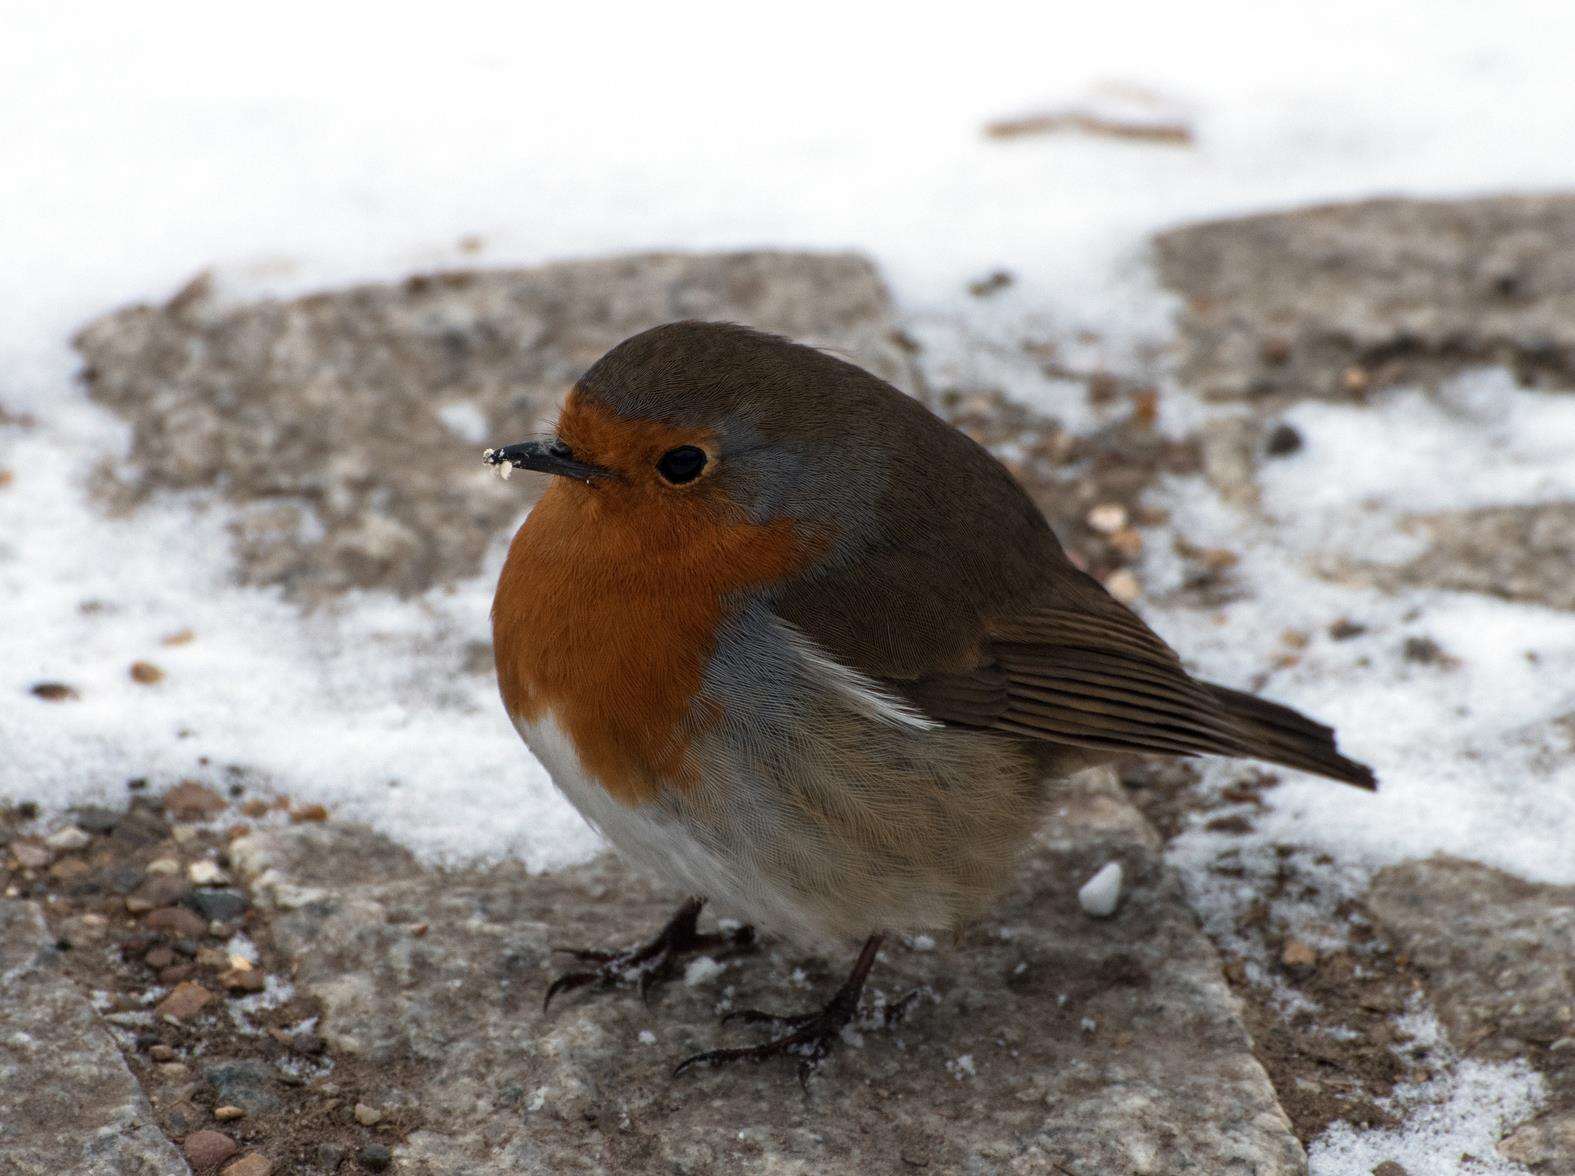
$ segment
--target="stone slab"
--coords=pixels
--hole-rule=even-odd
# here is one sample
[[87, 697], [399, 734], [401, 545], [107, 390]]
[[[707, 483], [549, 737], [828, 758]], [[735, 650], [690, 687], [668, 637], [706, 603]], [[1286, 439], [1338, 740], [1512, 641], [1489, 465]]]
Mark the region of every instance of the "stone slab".
[[384, 588], [409, 594], [476, 571], [488, 544], [519, 514], [519, 489], [488, 478], [480, 449], [521, 439], [539, 429], [575, 378], [609, 347], [644, 328], [683, 317], [737, 321], [830, 348], [911, 389], [909, 358], [894, 334], [886, 289], [870, 262], [853, 254], [751, 252], [727, 254], [648, 254], [513, 270], [453, 272], [296, 298], [225, 307], [199, 282], [164, 306], [133, 306], [90, 324], [76, 337], [93, 397], [128, 417], [132, 426], [132, 470], [119, 485], [101, 478], [101, 490], [123, 507], [158, 489], [212, 489], [243, 509], [234, 534], [239, 573], [246, 582], [276, 584], [308, 602], [348, 588]]
[[189, 1176], [190, 1168], [158, 1125], [149, 1104], [114, 1043], [85, 998], [60, 969], [57, 949], [36, 903], [0, 899], [0, 1172], [15, 1176]]
[[[421, 1125], [396, 1152], [399, 1170], [413, 1173], [618, 1172], [843, 1173], [906, 1170], [1076, 1174], [1143, 1173], [1275, 1174], [1304, 1172], [1304, 1158], [1251, 1047], [1214, 955], [1159, 858], [1158, 838], [1107, 776], [1076, 781], [1010, 897], [959, 945], [895, 944], [883, 953], [873, 984], [889, 999], [921, 985], [931, 993], [894, 1034], [872, 1033], [838, 1054], [803, 1090], [786, 1063], [668, 1076], [676, 1059], [717, 1044], [752, 1041], [747, 1029], [717, 1025], [721, 1007], [805, 1008], [828, 994], [852, 959], [808, 959], [779, 944], [660, 989], [647, 1008], [629, 991], [566, 998], [543, 1014], [553, 944], [619, 946], [645, 937], [663, 921], [678, 897], [654, 893], [609, 857], [559, 875], [532, 877], [513, 865], [439, 873], [420, 868], [408, 854], [366, 830], [328, 825], [261, 831], [233, 844], [232, 857], [258, 899], [275, 907], [275, 941], [295, 961], [295, 983], [324, 1003], [321, 1030], [332, 1046], [379, 1061], [387, 1101], [419, 1109]], [[1129, 887], [1115, 918], [1095, 921], [1078, 907], [1077, 888], [1109, 859], [1123, 862]]]

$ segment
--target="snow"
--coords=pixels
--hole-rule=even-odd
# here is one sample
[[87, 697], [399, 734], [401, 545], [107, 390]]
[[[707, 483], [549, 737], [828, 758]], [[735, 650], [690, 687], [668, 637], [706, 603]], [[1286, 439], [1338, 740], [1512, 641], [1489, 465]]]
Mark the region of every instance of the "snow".
[[1120, 900], [1123, 878], [1123, 869], [1119, 862], [1113, 861], [1105, 864], [1077, 890], [1078, 902], [1085, 913], [1094, 918], [1107, 918], [1115, 912]]
[[[1457, 1066], [1445, 1076], [1426, 1083], [1407, 1083], [1397, 1086], [1385, 1106], [1404, 1126], [1359, 1131], [1342, 1122], [1333, 1126], [1309, 1148], [1309, 1169], [1312, 1174], [1369, 1173], [1385, 1160], [1395, 1162], [1409, 1172], [1459, 1171], [1474, 1176], [1519, 1176], [1525, 1169], [1500, 1157], [1496, 1145], [1506, 1132], [1530, 1116], [1543, 1096], [1543, 1080], [1522, 1063], [1493, 1064], [1457, 1059]], [[1452, 1052], [1435, 1019], [1415, 1013], [1403, 1019], [1404, 1028], [1436, 1053]], [[1442, 1169], [1440, 1162], [1458, 1162], [1459, 1168]]]
[[[161, 299], [207, 268], [224, 298], [297, 292], [437, 267], [514, 264], [643, 248], [856, 247], [880, 263], [936, 377], [1000, 386], [1079, 429], [1097, 417], [1071, 382], [1042, 374], [1012, 341], [1096, 329], [1062, 356], [1070, 368], [1139, 370], [1161, 380], [1172, 305], [1156, 288], [1144, 245], [1150, 232], [1188, 219], [1376, 193], [1452, 194], [1571, 186], [1568, 57], [1575, 7], [1511, 0], [1485, 14], [1469, 0], [1087, 6], [1028, 16], [1020, 3], [983, 2], [944, 22], [817, 2], [750, 17], [733, 5], [619, 11], [465, 2], [430, 11], [286, 0], [256, 17], [197, 2], [62, 5], [23, 0], [9, 5], [0, 50], [0, 138], [8, 147], [0, 207], [0, 407], [37, 427], [0, 426], [0, 609], [7, 627], [0, 667], [0, 799], [66, 803], [122, 798], [125, 778], [221, 773], [373, 825], [434, 862], [514, 857], [539, 870], [585, 859], [598, 844], [523, 751], [485, 679], [451, 673], [457, 651], [485, 634], [502, 539], [477, 578], [406, 603], [368, 594], [307, 618], [273, 593], [231, 583], [225, 506], [201, 494], [159, 497], [119, 520], [90, 505], [86, 486], [127, 460], [127, 426], [88, 401], [76, 380], [71, 331], [127, 301]], [[1204, 614], [1163, 603], [1182, 573], [1163, 538], [1146, 546], [1144, 612], [1209, 677], [1243, 685], [1272, 664], [1286, 628], [1314, 635], [1295, 666], [1272, 670], [1263, 692], [1335, 722], [1350, 753], [1375, 763], [1385, 786], [1372, 798], [1288, 773], [1246, 840], [1194, 828], [1168, 851], [1215, 931], [1238, 909], [1204, 868], [1229, 844], [1249, 854], [1278, 841], [1334, 856], [1326, 880], [1354, 892], [1379, 865], [1443, 850], [1540, 881], [1575, 882], [1575, 759], [1549, 722], [1575, 709], [1575, 618], [1531, 606], [1436, 590], [1395, 598], [1309, 573], [1344, 552], [1397, 563], [1413, 550], [1395, 523], [1412, 513], [1571, 497], [1575, 402], [1516, 390], [1501, 370], [1482, 370], [1435, 399], [1401, 389], [1365, 408], [1305, 403], [1288, 416], [1307, 444], [1267, 470], [1263, 501], [1275, 525], [1256, 526], [1194, 479], [1163, 488], [1173, 532], [1239, 552], [1247, 598]], [[1439, 1088], [1414, 1091], [1399, 1132], [1333, 1132], [1313, 1148], [1315, 1172], [1368, 1172], [1371, 1159], [1473, 1153], [1492, 1164], [1491, 1132], [1536, 1096], [1527, 1076], [1462, 1062]], [[995, 142], [980, 133], [985, 122], [1059, 109], [1110, 109], [1126, 82], [1196, 134], [1191, 148], [1060, 134]], [[1222, 411], [1166, 386], [1160, 427], [1177, 434]], [[486, 442], [475, 406], [456, 400], [442, 420], [467, 445]], [[1459, 666], [1414, 665], [1398, 652], [1410, 635], [1435, 639]], [[1004, 266], [1017, 280], [985, 300], [967, 295], [967, 282]], [[26, 691], [46, 678], [72, 682], [80, 700], [48, 705]], [[1341, 615], [1369, 627], [1348, 642], [1323, 636]], [[128, 678], [139, 658], [167, 671], [157, 688]], [[1238, 767], [1208, 766], [1203, 787], [1223, 788]]]

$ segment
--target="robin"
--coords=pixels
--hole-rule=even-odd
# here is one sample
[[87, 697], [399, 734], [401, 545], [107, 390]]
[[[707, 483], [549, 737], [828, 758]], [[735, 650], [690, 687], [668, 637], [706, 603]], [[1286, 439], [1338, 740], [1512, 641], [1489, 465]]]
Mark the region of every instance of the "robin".
[[752, 929], [702, 935], [697, 919], [707, 897], [801, 943], [864, 942], [850, 976], [821, 1010], [795, 1017], [743, 1014], [778, 1031], [762, 1045], [697, 1054], [678, 1067], [784, 1055], [816, 1067], [852, 1019], [884, 934], [959, 930], [1001, 891], [1049, 806], [1055, 780], [1124, 755], [1259, 758], [1372, 790], [1373, 771], [1337, 752], [1332, 730], [1286, 707], [1192, 677], [1162, 638], [1070, 560], [1028, 495], [984, 448], [878, 377], [827, 353], [737, 325], [684, 321], [649, 329], [612, 348], [568, 392], [554, 436], [487, 451], [489, 464], [556, 475], [512, 541], [492, 609], [497, 680], [510, 719], [572, 805], [636, 866], [692, 896], [652, 941], [622, 952], [575, 952], [589, 967], [557, 978], [546, 996], [590, 985], [655, 984], [685, 952], [747, 945]]

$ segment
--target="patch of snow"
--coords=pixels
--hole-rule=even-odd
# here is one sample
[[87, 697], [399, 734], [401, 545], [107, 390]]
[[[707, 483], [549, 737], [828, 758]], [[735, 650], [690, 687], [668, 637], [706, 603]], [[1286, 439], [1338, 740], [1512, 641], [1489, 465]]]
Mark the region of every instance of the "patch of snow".
[[972, 1054], [965, 1054], [953, 1059], [949, 1059], [945, 1064], [948, 1071], [954, 1079], [960, 1081], [977, 1077], [977, 1068]]
[[1521, 1062], [1487, 1063], [1455, 1057], [1435, 1020], [1414, 1015], [1405, 1019], [1405, 1027], [1436, 1053], [1449, 1058], [1444, 1073], [1428, 1082], [1400, 1084], [1383, 1104], [1401, 1123], [1393, 1128], [1357, 1128], [1345, 1123], [1334, 1124], [1308, 1148], [1309, 1176], [1340, 1176], [1369, 1172], [1388, 1159], [1410, 1172], [1467, 1176], [1523, 1176], [1526, 1169], [1499, 1156], [1496, 1145], [1505, 1133], [1536, 1111], [1545, 1094], [1543, 1078]]
[[468, 401], [455, 401], [444, 404], [436, 410], [436, 414], [443, 425], [459, 439], [473, 445], [480, 445], [488, 439], [488, 422], [485, 415], [475, 403]]
[[685, 984], [692, 987], [706, 983], [726, 971], [726, 965], [708, 956], [701, 956], [692, 960], [687, 964], [684, 977]]

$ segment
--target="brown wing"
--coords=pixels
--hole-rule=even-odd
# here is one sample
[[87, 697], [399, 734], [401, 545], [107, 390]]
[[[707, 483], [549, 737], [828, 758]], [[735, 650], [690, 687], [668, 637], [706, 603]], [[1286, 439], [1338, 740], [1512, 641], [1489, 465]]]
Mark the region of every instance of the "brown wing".
[[1332, 730], [1290, 709], [1190, 677], [1174, 652], [1133, 613], [1106, 597], [1108, 606], [1040, 609], [988, 627], [976, 668], [926, 676], [903, 686], [906, 694], [925, 712], [943, 721], [1099, 751], [1189, 756], [1206, 754], [1264, 759], [1371, 789], [1376, 784], [1370, 769], [1337, 753]]

